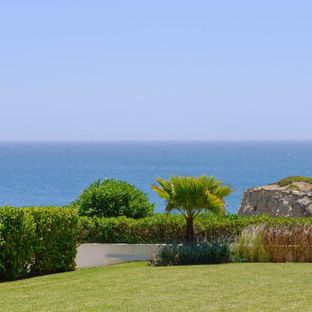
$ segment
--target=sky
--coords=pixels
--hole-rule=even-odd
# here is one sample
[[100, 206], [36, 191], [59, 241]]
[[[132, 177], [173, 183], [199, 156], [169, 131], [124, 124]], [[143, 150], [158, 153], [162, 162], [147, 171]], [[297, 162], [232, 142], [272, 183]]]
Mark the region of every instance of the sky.
[[160, 0], [152, 1], [87, 0], [19, 1], [0, 1], [0, 141], [95, 141], [118, 140], [283, 140], [312, 139], [312, 1], [267, 0], [255, 1], [207, 1]]

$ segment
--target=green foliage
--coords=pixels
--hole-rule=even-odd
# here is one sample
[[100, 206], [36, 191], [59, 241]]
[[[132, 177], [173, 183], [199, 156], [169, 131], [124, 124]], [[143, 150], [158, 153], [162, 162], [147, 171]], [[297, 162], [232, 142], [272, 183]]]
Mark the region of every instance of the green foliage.
[[280, 186], [286, 186], [291, 184], [295, 182], [303, 182], [307, 183], [312, 184], [312, 179], [311, 177], [299, 176], [291, 176], [280, 180], [277, 182], [275, 183], [278, 184]]
[[219, 214], [224, 214], [224, 205], [223, 198], [229, 195], [233, 191], [227, 186], [223, 186], [221, 182], [212, 177], [202, 176], [198, 177], [173, 176], [169, 180], [157, 179], [159, 186], [152, 184], [152, 188], [159, 196], [167, 201], [166, 211], [170, 212], [177, 209], [182, 215], [189, 216], [195, 216], [206, 210]]
[[75, 266], [74, 260], [76, 255], [78, 232], [77, 230], [78, 218], [76, 211], [71, 209], [55, 208], [20, 208], [4, 207], [0, 209], [0, 280], [12, 280], [26, 277], [58, 272], [73, 270]]
[[124, 217], [110, 218], [84, 217], [80, 217], [79, 223], [80, 231], [80, 242], [83, 243], [165, 243], [180, 242], [184, 237], [185, 227], [183, 218], [180, 216], [171, 216], [158, 214], [150, 217], [139, 219], [132, 219]]
[[193, 242], [195, 238], [194, 227], [194, 219], [201, 213], [205, 211], [213, 212], [218, 215], [224, 215], [224, 198], [229, 195], [232, 191], [230, 187], [222, 185], [222, 182], [217, 180], [213, 177], [202, 176], [196, 177], [174, 176], [167, 180], [164, 180], [160, 178], [156, 179], [159, 185], [152, 185], [152, 189], [162, 198], [166, 200], [167, 204], [166, 209], [168, 213], [175, 210], [181, 213], [184, 217], [186, 221], [186, 233], [185, 238], [187, 242]]
[[230, 244], [226, 241], [222, 242], [217, 240], [216, 241], [196, 243], [190, 244], [185, 244], [167, 245], [159, 249], [152, 264], [159, 266], [172, 265], [180, 265], [203, 264], [213, 264], [229, 262], [230, 260]]
[[[79, 218], [79, 224], [80, 234], [79, 239], [81, 243], [177, 243], [183, 243], [185, 240], [185, 221], [183, 216], [179, 215], [155, 214], [153, 216], [141, 219], [134, 219], [123, 217], [112, 218], [82, 217]], [[221, 216], [217, 216], [212, 214], [208, 216], [198, 216], [194, 223], [194, 229], [197, 240], [210, 240], [225, 239], [233, 242], [248, 225], [256, 225], [265, 224], [269, 226], [276, 227], [283, 225], [288, 226], [296, 225], [299, 226], [312, 225], [312, 217], [302, 218], [282, 218], [266, 216], [241, 216], [237, 215]]]
[[26, 214], [22, 209], [10, 208], [0, 208], [0, 280], [9, 279], [11, 280], [24, 277], [28, 275], [28, 266], [33, 260], [34, 254], [33, 245], [35, 241], [35, 235], [36, 227], [33, 218], [30, 214]]
[[150, 203], [146, 194], [145, 194], [134, 186], [124, 181], [112, 179], [106, 179], [102, 181], [99, 180], [93, 183], [84, 190], [80, 195], [78, 199], [74, 204], [78, 207], [79, 214], [85, 216], [112, 217], [125, 216], [131, 218], [142, 218], [150, 215], [153, 213], [154, 205]]
[[36, 209], [29, 209], [28, 212], [33, 216], [36, 227], [36, 235], [35, 260], [31, 269], [31, 275], [39, 275], [67, 271], [76, 269], [74, 260], [77, 252], [78, 238], [78, 218], [77, 213], [74, 209], [54, 208], [48, 208], [46, 209], [38, 208]]
[[233, 252], [233, 260], [239, 262], [265, 262], [269, 261], [269, 256], [265, 249], [263, 233], [264, 227], [260, 225], [252, 225], [245, 228], [242, 232], [237, 241], [234, 245]]

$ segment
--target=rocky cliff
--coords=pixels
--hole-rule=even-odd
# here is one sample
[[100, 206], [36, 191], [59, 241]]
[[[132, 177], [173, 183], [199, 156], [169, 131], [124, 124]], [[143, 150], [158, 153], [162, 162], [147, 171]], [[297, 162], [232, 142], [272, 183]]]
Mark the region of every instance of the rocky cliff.
[[239, 209], [238, 214], [243, 215], [252, 215], [267, 214], [273, 216], [284, 216], [295, 217], [312, 216], [312, 184], [303, 182], [294, 182], [287, 185], [283, 185], [275, 184], [249, 189], [244, 192], [240, 208]]

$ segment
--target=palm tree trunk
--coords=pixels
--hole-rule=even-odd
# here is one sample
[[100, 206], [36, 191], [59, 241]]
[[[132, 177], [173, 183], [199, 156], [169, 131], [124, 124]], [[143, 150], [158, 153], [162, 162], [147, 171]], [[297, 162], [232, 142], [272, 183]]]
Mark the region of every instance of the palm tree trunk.
[[189, 217], [187, 218], [186, 219], [186, 236], [185, 238], [187, 243], [191, 243], [194, 242], [195, 237], [194, 230], [193, 221], [193, 217]]

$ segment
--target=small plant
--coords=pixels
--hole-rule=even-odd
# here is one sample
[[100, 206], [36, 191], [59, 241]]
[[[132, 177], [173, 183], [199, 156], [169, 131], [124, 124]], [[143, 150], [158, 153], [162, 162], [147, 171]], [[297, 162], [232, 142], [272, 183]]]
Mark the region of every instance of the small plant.
[[213, 264], [229, 262], [230, 260], [230, 244], [226, 241], [223, 242], [215, 240], [216, 241], [187, 244], [179, 244], [167, 245], [160, 249], [156, 255], [153, 264], [157, 266], [178, 265], [208, 264]]
[[149, 216], [153, 213], [154, 205], [150, 203], [147, 195], [132, 185], [124, 181], [112, 179], [106, 179], [102, 181], [99, 180], [93, 183], [84, 190], [80, 195], [78, 199], [74, 204], [78, 207], [79, 214], [84, 216], [111, 217], [125, 216], [131, 218], [141, 218]]
[[224, 215], [224, 198], [232, 193], [232, 189], [228, 186], [223, 185], [222, 182], [217, 180], [213, 177], [202, 176], [196, 177], [174, 176], [167, 180], [164, 180], [160, 178], [156, 179], [159, 185], [152, 185], [152, 189], [162, 198], [166, 200], [167, 203], [166, 210], [169, 213], [175, 210], [181, 213], [184, 217], [186, 221], [186, 231], [185, 238], [186, 242], [191, 243], [195, 241], [194, 222], [195, 218], [200, 214], [207, 211], [220, 215]]
[[264, 229], [264, 225], [252, 225], [245, 228], [233, 246], [232, 257], [234, 262], [265, 262], [269, 261], [269, 257], [265, 249], [263, 233]]

